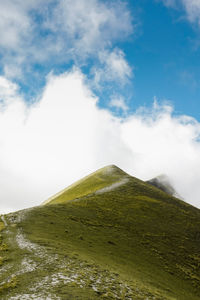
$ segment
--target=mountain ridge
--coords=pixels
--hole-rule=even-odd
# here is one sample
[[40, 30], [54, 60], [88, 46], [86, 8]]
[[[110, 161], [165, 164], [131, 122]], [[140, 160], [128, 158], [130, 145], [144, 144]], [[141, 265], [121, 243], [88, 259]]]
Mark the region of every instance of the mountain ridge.
[[[47, 204], [4, 215], [0, 222], [0, 298], [4, 300], [42, 299], [81, 300], [108, 300], [112, 299], [125, 300], [163, 299], [168, 300], [177, 299], [186, 300], [191, 299], [196, 300], [200, 299], [200, 272], [199, 268], [200, 258], [199, 250], [200, 246], [199, 232], [200, 224], [200, 210], [176, 198], [141, 180], [131, 176], [117, 168], [108, 166], [106, 170], [101, 169], [74, 186], [70, 192], [57, 202]], [[116, 184], [124, 179], [123, 184], [115, 186], [98, 193], [96, 192]], [[95, 182], [94, 188], [89, 185]], [[77, 193], [82, 196], [77, 198]]]
[[[104, 192], [109, 191], [109, 189], [115, 188], [128, 182], [129, 179], [136, 178], [130, 175], [115, 165], [108, 165], [93, 172], [86, 176], [70, 185], [66, 188], [57, 193], [42, 203], [42, 205], [60, 203], [73, 200], [75, 198], [81, 198], [94, 193]], [[149, 184], [168, 194], [177, 198], [179, 196], [171, 184], [169, 178], [165, 175], [161, 175], [145, 182]], [[79, 190], [83, 184], [83, 192]], [[78, 187], [79, 191], [76, 191]]]
[[[44, 200], [43, 205], [51, 203], [55, 203], [55, 199], [67, 194], [75, 188], [88, 181], [88, 185], [91, 187], [92, 184], [92, 188], [89, 188], [86, 192], [84, 189], [84, 193], [81, 193], [76, 196], [78, 197], [82, 197], [97, 191], [97, 188], [103, 188], [108, 184], [106, 183], [110, 183], [112, 184], [117, 182], [120, 178], [124, 177], [128, 177], [131, 175], [129, 175], [121, 169], [115, 165], [109, 165], [104, 167], [97, 170], [97, 171], [93, 172], [79, 180], [70, 185], [66, 188], [57, 193], [45, 201]], [[95, 181], [90, 182], [90, 179], [94, 178], [95, 176]], [[73, 200], [74, 195], [70, 198], [69, 196], [69, 200]]]

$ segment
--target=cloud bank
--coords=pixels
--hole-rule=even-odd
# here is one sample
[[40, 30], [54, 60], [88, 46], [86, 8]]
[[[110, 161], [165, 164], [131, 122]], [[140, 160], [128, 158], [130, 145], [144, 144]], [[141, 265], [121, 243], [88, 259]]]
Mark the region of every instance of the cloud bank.
[[107, 164], [115, 164], [131, 174], [145, 180], [164, 173], [170, 177], [178, 193], [195, 206], [200, 206], [199, 196], [200, 192], [199, 180], [200, 176], [200, 124], [195, 120], [187, 116], [174, 116], [171, 106], [166, 105], [160, 106], [155, 103], [152, 110], [141, 109], [134, 114], [123, 119], [114, 116], [109, 112], [98, 107], [98, 99], [87, 86], [84, 75], [77, 68], [58, 76], [50, 74], [43, 92], [39, 100], [28, 107], [20, 95], [16, 85], [1, 76], [0, 81], [0, 135], [0, 212], [6, 212], [36, 205], [81, 177]]

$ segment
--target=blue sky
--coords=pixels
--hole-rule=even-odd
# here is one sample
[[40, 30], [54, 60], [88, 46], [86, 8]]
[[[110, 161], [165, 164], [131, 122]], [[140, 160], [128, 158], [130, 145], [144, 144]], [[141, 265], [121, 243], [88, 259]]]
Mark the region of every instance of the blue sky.
[[128, 61], [135, 66], [135, 70], [133, 104], [134, 108], [143, 103], [150, 105], [155, 95], [160, 101], [165, 100], [169, 100], [174, 105], [176, 114], [188, 114], [193, 116], [199, 120], [200, 116], [199, 111], [199, 73], [200, 71], [198, 62], [199, 60], [200, 50], [198, 46], [199, 36], [198, 26], [194, 26], [184, 17], [185, 13], [183, 9], [179, 9], [175, 10], [167, 8], [161, 2], [149, 1], [133, 1], [136, 2], [130, 6], [134, 12], [134, 5], [141, 9], [139, 18], [140, 22], [139, 33], [137, 39], [129, 46], [125, 47]]
[[130, 0], [124, 1], [84, 0], [8, 0], [0, 2], [0, 170], [0, 198], [5, 199], [0, 204], [0, 211], [7, 212], [38, 204], [76, 180], [99, 168], [109, 164], [115, 164], [134, 176], [146, 180], [161, 174], [166, 174], [179, 194], [188, 202], [199, 207], [200, 181], [200, 114], [199, 110], [200, 78], [199, 58], [200, 54], [200, 0]]

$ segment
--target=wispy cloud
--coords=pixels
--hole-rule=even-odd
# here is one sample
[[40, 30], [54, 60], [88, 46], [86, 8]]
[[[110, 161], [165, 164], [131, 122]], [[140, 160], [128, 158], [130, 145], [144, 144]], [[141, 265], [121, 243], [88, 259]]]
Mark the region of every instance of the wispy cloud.
[[18, 1], [11, 0], [6, 1], [0, 1], [0, 33], [1, 37], [0, 42], [0, 50], [1, 58], [0, 62], [2, 67], [7, 69], [11, 66], [16, 69], [29, 59], [30, 63], [33, 61], [34, 53], [33, 49], [34, 40], [38, 39], [38, 35], [37, 31], [38, 27], [33, 17], [34, 13], [38, 11], [42, 5], [42, 1], [38, 0], [34, 1], [32, 0], [28, 1], [16, 0]]
[[[172, 107], [168, 105], [162, 106], [155, 104], [152, 110], [143, 109], [125, 119], [115, 117], [108, 111], [98, 108], [98, 99], [86, 84], [84, 75], [76, 69], [58, 76], [49, 75], [46, 86], [38, 102], [28, 107], [18, 93], [17, 86], [2, 77], [0, 83], [4, 88], [2, 95], [2, 100], [11, 97], [13, 101], [4, 101], [5, 105], [0, 110], [0, 138], [0, 170], [1, 174], [0, 181], [0, 198], [3, 199], [0, 204], [0, 211], [6, 211], [13, 210], [38, 204], [45, 199], [74, 181], [102, 166], [113, 163], [142, 179], [147, 179], [165, 173], [170, 177], [178, 193], [183, 196], [186, 200], [194, 205], [199, 206], [200, 150], [200, 124], [193, 118], [186, 116], [174, 116]], [[114, 105], [122, 106], [124, 104], [115, 101]]]
[[179, 0], [156, 0], [158, 3], [158, 1], [162, 1], [163, 2], [165, 6], [170, 7], [175, 7], [177, 5], [178, 1], [181, 1]]
[[0, 33], [1, 31], [0, 47], [6, 49], [10, 49], [14, 51], [22, 46], [26, 39], [32, 31], [32, 21], [29, 16], [29, 12], [36, 6], [38, 1], [31, 1], [26, 2], [18, 0], [18, 1], [9, 0], [7, 1], [0, 1]]
[[118, 111], [120, 111], [120, 110], [124, 113], [126, 113], [127, 112], [129, 108], [125, 101], [125, 99], [121, 96], [115, 97], [113, 96], [109, 104], [110, 107], [114, 108]]
[[13, 98], [16, 96], [18, 90], [18, 86], [14, 83], [13, 83], [4, 77], [2, 76], [0, 76], [0, 97], [1, 101], [6, 102], [7, 102], [8, 99]]
[[94, 81], [97, 86], [103, 82], [111, 82], [109, 81], [118, 82], [122, 86], [127, 83], [133, 74], [132, 70], [125, 58], [125, 55], [123, 51], [119, 49], [115, 48], [113, 51], [101, 51], [99, 54], [99, 59], [100, 63], [98, 67], [94, 67], [92, 71], [94, 75]]
[[199, 26], [200, 24], [200, 1], [198, 0], [182, 0], [182, 2], [187, 14], [187, 16], [190, 22], [197, 22]]
[[200, 25], [200, 1], [198, 0], [161, 0], [166, 6], [174, 8], [178, 8], [182, 7], [185, 11], [186, 15], [186, 18], [192, 23], [197, 23], [199, 27]]
[[[132, 19], [126, 4], [119, 1], [113, 1], [105, 2], [98, 0], [64, 0], [60, 1], [50, 0], [46, 1], [42, 0], [31, 1], [13, 0], [8, 0], [0, 2], [0, 32], [1, 38], [0, 42], [1, 66], [4, 70], [4, 74], [9, 78], [20, 79], [26, 73], [35, 74], [34, 64], [41, 65], [41, 68], [54, 69], [62, 63], [69, 63], [70, 61], [76, 64], [84, 64], [87, 59], [99, 59], [99, 53], [102, 52], [109, 57], [113, 54], [112, 50], [116, 42], [127, 38], [133, 31]], [[118, 56], [120, 55], [122, 61], [122, 55], [119, 51]]]
[[120, 1], [116, 1], [104, 2], [96, 0], [67, 0], [63, 1], [60, 1], [57, 7], [53, 10], [52, 15], [53, 17], [45, 25], [58, 35], [66, 35], [66, 42], [70, 47], [72, 55], [77, 55], [80, 57], [85, 55], [96, 54], [101, 50], [111, 46], [111, 44], [117, 40], [126, 38], [133, 30], [130, 13], [125, 4]]

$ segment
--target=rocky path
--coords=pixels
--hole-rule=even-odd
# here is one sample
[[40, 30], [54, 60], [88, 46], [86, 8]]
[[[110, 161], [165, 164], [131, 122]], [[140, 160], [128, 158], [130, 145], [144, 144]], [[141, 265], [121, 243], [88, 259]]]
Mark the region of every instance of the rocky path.
[[[101, 270], [99, 266], [90, 264], [86, 261], [83, 261], [73, 256], [64, 258], [55, 253], [55, 254], [50, 251], [45, 247], [30, 241], [20, 225], [20, 222], [27, 217], [25, 211], [1, 217], [6, 227], [5, 231], [7, 238], [6, 242], [12, 257], [14, 252], [14, 259], [9, 259], [0, 270], [0, 300], [24, 300], [28, 299], [49, 300], [61, 300], [70, 298], [63, 298], [62, 289], [74, 288], [76, 290], [85, 289], [89, 289], [95, 294], [94, 299], [119, 299], [131, 300], [136, 298], [132, 297], [133, 293], [132, 288], [120, 280], [117, 274], [105, 270]], [[12, 284], [13, 280], [17, 282], [16, 287], [6, 290], [1, 297], [1, 288]], [[104, 294], [103, 298], [99, 296]], [[137, 297], [137, 299], [145, 299]]]

